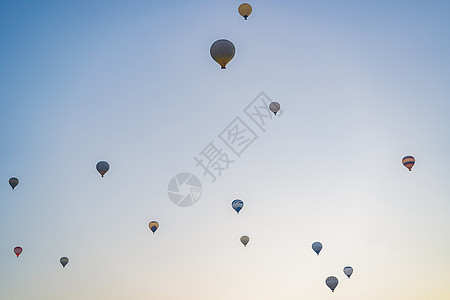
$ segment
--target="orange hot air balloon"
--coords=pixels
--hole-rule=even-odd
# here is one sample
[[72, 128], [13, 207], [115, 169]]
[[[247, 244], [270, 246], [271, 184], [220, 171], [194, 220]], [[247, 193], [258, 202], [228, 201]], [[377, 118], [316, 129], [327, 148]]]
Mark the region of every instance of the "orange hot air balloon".
[[240, 15], [244, 17], [245, 20], [247, 20], [247, 17], [251, 14], [252, 10], [252, 6], [251, 5], [247, 3], [243, 3], [238, 7], [238, 11]]
[[411, 171], [411, 170], [415, 163], [415, 158], [412, 156], [405, 156], [402, 160], [403, 165]]
[[20, 247], [18, 246], [14, 248], [14, 253], [15, 253], [18, 258], [21, 253], [22, 253], [23, 249]]

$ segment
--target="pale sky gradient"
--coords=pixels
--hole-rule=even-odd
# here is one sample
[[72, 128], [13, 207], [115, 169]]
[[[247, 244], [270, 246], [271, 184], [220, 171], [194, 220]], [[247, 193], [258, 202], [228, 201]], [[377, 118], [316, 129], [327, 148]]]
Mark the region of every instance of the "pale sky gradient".
[[[450, 117], [450, 38], [449, 2], [442, 1], [252, 1], [253, 12], [246, 22], [236, 11], [241, 1], [0, 1], [0, 298], [11, 300], [147, 299], [170, 300], [241, 300], [347, 299], [450, 300]], [[212, 141], [262, 91], [281, 104], [284, 114], [275, 120], [214, 184], [197, 169], [193, 158]], [[179, 172], [192, 172], [201, 179], [204, 190], [199, 202], [188, 208], [176, 207], [167, 197], [167, 183]], [[233, 41], [237, 51], [225, 71], [210, 58], [209, 49], [214, 40], [223, 38]], [[99, 160], [107, 160], [112, 168], [102, 179], [94, 167]], [[336, 276], [341, 281], [333, 294], [325, 285], [326, 276]], [[411, 173], [401, 163], [401, 158], [412, 154], [417, 160]], [[231, 202], [238, 197], [246, 203], [239, 216], [231, 209]], [[325, 245], [318, 258], [310, 247], [317, 240]], [[19, 177], [20, 185], [13, 192], [7, 182], [11, 176]], [[154, 236], [147, 227], [150, 220], [158, 220], [160, 227]], [[342, 270], [349, 264], [355, 269], [349, 281]], [[251, 238], [245, 249], [238, 240], [244, 234]], [[25, 249], [18, 259], [12, 251], [17, 244]], [[71, 260], [64, 270], [58, 262], [63, 255]]]

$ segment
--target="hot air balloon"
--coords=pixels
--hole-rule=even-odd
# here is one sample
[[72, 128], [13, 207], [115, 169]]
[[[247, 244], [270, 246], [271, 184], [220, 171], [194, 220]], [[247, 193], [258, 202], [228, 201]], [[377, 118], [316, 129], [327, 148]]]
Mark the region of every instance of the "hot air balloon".
[[159, 223], [156, 221], [152, 221], [149, 223], [149, 227], [150, 229], [153, 233], [154, 235], [155, 231], [159, 228]]
[[67, 264], [68, 264], [69, 260], [67, 257], [61, 257], [60, 260], [60, 262], [63, 267], [64, 269]]
[[243, 208], [244, 204], [242, 200], [237, 199], [233, 201], [232, 204], [233, 209], [239, 214], [240, 210]]
[[101, 175], [103, 177], [109, 169], [110, 167], [108, 162], [104, 161], [101, 161], [97, 163], [96, 168], [97, 170]]
[[252, 6], [251, 5], [247, 3], [244, 3], [240, 5], [238, 9], [239, 14], [244, 17], [245, 20], [247, 20], [247, 17], [251, 14], [252, 10]]
[[277, 113], [280, 109], [280, 104], [277, 102], [272, 102], [271, 104], [270, 102], [269, 109], [276, 115]]
[[20, 247], [18, 246], [14, 248], [14, 253], [15, 253], [18, 258], [21, 253], [22, 253], [23, 249]]
[[19, 182], [18, 178], [14, 177], [13, 177], [9, 179], [9, 183], [13, 190], [14, 190], [14, 189], [19, 183]]
[[318, 256], [322, 248], [322, 244], [319, 242], [315, 242], [312, 244], [312, 248], [317, 254]]
[[333, 290], [337, 287], [338, 283], [338, 279], [336, 277], [332, 276], [331, 276], [327, 278], [325, 282], [326, 282], [326, 284], [332, 291], [333, 292], [335, 291]]
[[353, 272], [353, 268], [349, 266], [345, 267], [343, 270], [344, 274], [348, 276], [349, 279], [350, 277], [351, 276]]
[[415, 158], [412, 156], [405, 156], [402, 160], [403, 165], [411, 171], [411, 170], [415, 163]]
[[241, 242], [244, 246], [245, 248], [246, 246], [247, 245], [249, 241], [249, 237], [247, 236], [242, 236], [240, 239]]
[[235, 48], [232, 42], [228, 40], [224, 39], [220, 39], [220, 40], [215, 41], [212, 45], [210, 49], [210, 53], [213, 59], [220, 65], [221, 65], [221, 69], [226, 69], [226, 65], [231, 61], [235, 54]]

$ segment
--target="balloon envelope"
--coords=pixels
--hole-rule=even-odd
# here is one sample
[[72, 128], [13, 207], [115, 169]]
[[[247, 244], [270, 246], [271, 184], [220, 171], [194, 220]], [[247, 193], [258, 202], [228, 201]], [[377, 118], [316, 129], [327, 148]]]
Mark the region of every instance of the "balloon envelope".
[[226, 69], [226, 65], [231, 61], [235, 54], [235, 48], [232, 42], [228, 40], [224, 39], [220, 39], [220, 40], [215, 41], [212, 45], [210, 49], [210, 53], [213, 59], [220, 65], [221, 65], [221, 69]]
[[412, 156], [405, 156], [402, 160], [402, 164], [411, 171], [411, 170], [415, 163], [415, 158]]
[[326, 282], [326, 284], [332, 291], [333, 292], [335, 291], [333, 290], [337, 287], [338, 283], [338, 279], [336, 277], [332, 276], [331, 276], [327, 278], [325, 282]]
[[269, 105], [269, 109], [276, 115], [276, 114], [280, 109], [280, 104], [277, 102], [273, 102]]
[[101, 161], [97, 163], [96, 168], [97, 170], [101, 175], [103, 177], [109, 169], [110, 167], [108, 162], [104, 161]]
[[13, 190], [14, 190], [14, 189], [19, 183], [19, 182], [18, 178], [14, 177], [13, 177], [9, 179], [9, 183]]
[[23, 249], [20, 247], [18, 246], [14, 248], [14, 253], [15, 253], [17, 257], [22, 253]]
[[252, 9], [251, 5], [247, 3], [244, 3], [240, 5], [238, 9], [239, 14], [244, 17], [245, 20], [247, 20], [247, 17], [251, 14], [252, 10]]
[[60, 260], [60, 262], [63, 267], [63, 268], [68, 264], [69, 260], [67, 257], [61, 257]]
[[249, 241], [249, 237], [247, 236], [242, 236], [240, 239], [241, 243], [245, 246], [247, 245]]
[[152, 232], [155, 233], [155, 232], [159, 227], [159, 223], [156, 221], [152, 221], [149, 223], [149, 227]]
[[319, 242], [315, 242], [312, 244], [312, 248], [317, 254], [318, 256], [322, 248], [322, 244]]
[[237, 199], [233, 201], [232, 204], [233, 209], [239, 214], [240, 210], [243, 208], [244, 204], [242, 200]]
[[353, 268], [349, 266], [345, 267], [344, 270], [343, 268], [344, 274], [348, 276], [349, 279], [350, 277], [351, 276], [353, 272]]

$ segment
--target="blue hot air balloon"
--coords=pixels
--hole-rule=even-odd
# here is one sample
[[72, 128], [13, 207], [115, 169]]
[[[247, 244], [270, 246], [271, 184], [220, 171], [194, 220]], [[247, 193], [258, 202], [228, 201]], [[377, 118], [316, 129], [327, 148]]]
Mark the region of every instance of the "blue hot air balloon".
[[239, 215], [240, 210], [243, 208], [244, 204], [242, 200], [237, 199], [232, 202], [232, 207]]
[[110, 167], [109, 163], [105, 161], [101, 161], [97, 163], [96, 168], [97, 170], [101, 175], [103, 178], [104, 176], [109, 169]]
[[347, 275], [349, 279], [350, 277], [351, 276], [353, 272], [353, 268], [349, 266], [348, 266], [343, 269], [343, 270], [346, 276]]
[[315, 242], [312, 244], [312, 248], [317, 254], [318, 256], [322, 248], [322, 244], [319, 242]]
[[326, 284], [332, 291], [333, 293], [336, 287], [337, 287], [338, 283], [339, 282], [337, 278], [333, 276], [331, 276], [327, 278], [325, 282], [326, 282]]

